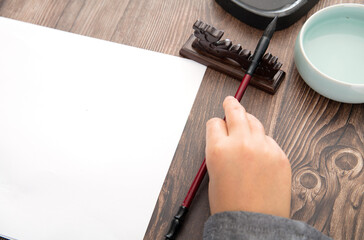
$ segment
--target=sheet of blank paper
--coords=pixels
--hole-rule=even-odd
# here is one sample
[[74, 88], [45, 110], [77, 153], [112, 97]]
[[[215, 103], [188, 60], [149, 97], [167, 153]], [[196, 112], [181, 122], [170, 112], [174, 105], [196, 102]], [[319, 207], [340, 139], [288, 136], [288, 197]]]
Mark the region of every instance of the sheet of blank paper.
[[36, 240], [95, 239], [142, 239], [146, 230], [164, 180], [206, 68], [189, 60], [34, 25], [0, 17], [0, 235], [16, 239]]

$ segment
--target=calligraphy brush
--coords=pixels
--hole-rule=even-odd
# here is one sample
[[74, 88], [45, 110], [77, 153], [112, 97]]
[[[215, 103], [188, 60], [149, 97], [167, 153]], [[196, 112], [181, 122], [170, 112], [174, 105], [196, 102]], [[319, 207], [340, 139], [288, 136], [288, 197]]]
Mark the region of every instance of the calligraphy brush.
[[[238, 89], [234, 97], [240, 102], [247, 87], [254, 72], [258, 66], [264, 54], [268, 47], [271, 38], [276, 29], [277, 15], [267, 27], [259, 41], [252, 57], [252, 61], [246, 72]], [[201, 166], [198, 171], [182, 204], [179, 209], [177, 213], [172, 220], [171, 225], [168, 232], [165, 236], [165, 239], [171, 240], [174, 239], [178, 230], [181, 225], [186, 214], [202, 180], [207, 171], [205, 158]]]

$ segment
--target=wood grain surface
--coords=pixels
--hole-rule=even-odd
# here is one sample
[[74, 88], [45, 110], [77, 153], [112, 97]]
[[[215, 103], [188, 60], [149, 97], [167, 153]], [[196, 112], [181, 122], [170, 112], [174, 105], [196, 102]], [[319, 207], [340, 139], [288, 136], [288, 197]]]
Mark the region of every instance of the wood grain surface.
[[[351, 105], [335, 102], [321, 96], [307, 86], [297, 72], [293, 60], [293, 49], [295, 38], [306, 19], [318, 10], [331, 5], [350, 2], [364, 4], [363, 0], [342, 1], [336, 0], [322, 0], [305, 16], [289, 28], [275, 33], [268, 50], [279, 58], [283, 65], [282, 69], [288, 74], [275, 95], [271, 95], [249, 86], [242, 102], [245, 108], [262, 122], [268, 135], [272, 136], [287, 154], [291, 162], [293, 174], [291, 218], [306, 222], [334, 239], [363, 239], [364, 231], [364, 172], [363, 168], [364, 144], [364, 104]], [[262, 32], [246, 25], [235, 19], [227, 13], [212, 0], [146, 0], [142, 1], [122, 0], [0, 0], [0, 16], [19, 20], [75, 33], [160, 52], [177, 56], [180, 49], [193, 31], [191, 26], [198, 18], [226, 32], [223, 38], [229, 38], [235, 43], [241, 43], [244, 48], [253, 50]], [[205, 135], [205, 122], [212, 117], [223, 117], [222, 102], [225, 96], [234, 94], [240, 82], [208, 68], [205, 75], [170, 167], [158, 199], [150, 199], [146, 201], [156, 201], [156, 206], [145, 235], [144, 239], [163, 239], [172, 218], [183, 200], [194, 177], [204, 157]], [[202, 239], [203, 224], [209, 216], [209, 207], [207, 193], [208, 178], [206, 176], [196, 196], [181, 230], [178, 239]]]

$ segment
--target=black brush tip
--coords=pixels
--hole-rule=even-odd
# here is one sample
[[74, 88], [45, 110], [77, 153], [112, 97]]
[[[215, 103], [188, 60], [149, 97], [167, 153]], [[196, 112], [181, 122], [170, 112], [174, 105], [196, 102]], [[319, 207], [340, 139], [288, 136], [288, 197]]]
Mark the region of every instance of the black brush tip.
[[278, 18], [276, 15], [273, 20], [270, 23], [265, 30], [263, 34], [263, 36], [268, 37], [270, 40], [272, 36], [275, 31], [276, 27]]

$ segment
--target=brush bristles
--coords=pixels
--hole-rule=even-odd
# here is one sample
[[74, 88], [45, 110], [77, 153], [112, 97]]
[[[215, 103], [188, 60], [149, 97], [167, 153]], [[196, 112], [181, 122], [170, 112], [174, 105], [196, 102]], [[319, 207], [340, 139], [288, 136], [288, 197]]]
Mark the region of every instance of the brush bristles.
[[265, 30], [263, 34], [263, 36], [268, 37], [270, 40], [272, 36], [275, 31], [278, 17], [276, 16], [270, 23]]

